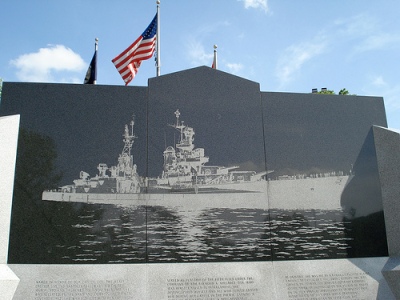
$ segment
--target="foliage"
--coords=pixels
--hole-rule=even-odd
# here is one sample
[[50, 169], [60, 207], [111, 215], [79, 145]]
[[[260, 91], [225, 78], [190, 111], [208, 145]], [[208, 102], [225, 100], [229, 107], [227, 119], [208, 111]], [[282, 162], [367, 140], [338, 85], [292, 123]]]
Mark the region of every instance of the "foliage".
[[41, 192], [46, 189], [57, 188], [62, 175], [61, 173], [56, 172], [55, 162], [57, 155], [56, 146], [53, 140], [48, 137], [35, 132], [20, 128], [17, 157], [16, 170], [16, 177], [15, 184], [17, 189], [24, 191], [29, 198], [34, 199], [37, 197], [41, 198]]
[[[324, 89], [320, 89], [322, 90], [317, 92], [319, 94], [337, 94], [332, 90]], [[338, 95], [350, 95], [349, 91], [345, 88], [343, 88], [339, 91]]]
[[32, 257], [43, 262], [48, 262], [47, 258], [50, 258], [50, 253], [55, 251], [52, 240], [57, 239], [61, 239], [62, 236], [52, 224], [51, 214], [45, 215], [44, 208], [45, 203], [41, 199], [42, 192], [47, 189], [58, 188], [62, 175], [56, 168], [55, 162], [57, 155], [56, 146], [54, 142], [51, 138], [32, 131], [20, 128], [18, 143], [17, 159], [16, 164], [14, 189], [9, 246], [9, 254], [8, 259], [9, 263], [28, 263], [32, 261]]
[[322, 90], [317, 93], [319, 94], [334, 94], [336, 93], [332, 90], [322, 89]]

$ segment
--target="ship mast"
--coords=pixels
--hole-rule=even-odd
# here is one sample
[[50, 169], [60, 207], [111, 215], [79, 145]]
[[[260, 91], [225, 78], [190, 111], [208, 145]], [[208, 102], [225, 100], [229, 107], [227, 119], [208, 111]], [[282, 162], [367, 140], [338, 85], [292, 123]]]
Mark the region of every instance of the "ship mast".
[[182, 126], [179, 121], [180, 113], [179, 109], [178, 108], [175, 112], [176, 118], [176, 125], [174, 127], [178, 130], [180, 131], [180, 136], [179, 145], [182, 142], [183, 138], [183, 128], [185, 127], [182, 123]]
[[132, 119], [130, 123], [131, 129], [130, 133], [129, 130], [128, 125], [125, 125], [125, 129], [123, 137], [124, 137], [123, 141], [124, 143], [124, 147], [121, 156], [125, 156], [130, 157], [131, 155], [131, 151], [134, 140], [134, 139], [138, 137], [134, 135], [134, 120], [135, 116], [133, 114]]
[[194, 129], [190, 127], [185, 125], [183, 121], [179, 121], [180, 113], [178, 108], [175, 112], [176, 118], [176, 124], [174, 125], [169, 125], [172, 127], [176, 129], [180, 132], [180, 138], [179, 142], [174, 146], [182, 152], [188, 152], [192, 151], [194, 147], [193, 143]]

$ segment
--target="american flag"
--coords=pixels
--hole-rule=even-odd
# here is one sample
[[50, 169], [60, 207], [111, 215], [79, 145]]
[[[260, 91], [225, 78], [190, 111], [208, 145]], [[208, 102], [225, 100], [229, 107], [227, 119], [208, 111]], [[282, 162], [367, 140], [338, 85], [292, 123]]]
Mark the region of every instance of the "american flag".
[[156, 14], [149, 26], [145, 30], [129, 47], [116, 57], [112, 61], [120, 74], [126, 85], [134, 78], [140, 66], [142, 61], [151, 58], [155, 50], [156, 41], [157, 23], [157, 14]]

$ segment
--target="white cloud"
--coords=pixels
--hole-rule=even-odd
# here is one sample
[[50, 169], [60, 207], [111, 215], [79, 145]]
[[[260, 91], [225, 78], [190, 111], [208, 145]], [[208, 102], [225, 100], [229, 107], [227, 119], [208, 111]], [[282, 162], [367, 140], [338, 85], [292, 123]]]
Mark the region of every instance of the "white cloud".
[[356, 52], [361, 52], [374, 50], [383, 49], [387, 48], [392, 45], [399, 47], [400, 47], [400, 35], [398, 34], [384, 33], [379, 33], [372, 35], [365, 38], [359, 45], [355, 47]]
[[334, 22], [335, 27], [333, 28], [336, 33], [337, 40], [343, 40], [347, 38], [348, 42], [354, 43], [353, 49], [354, 53], [357, 53], [374, 50], [386, 49], [390, 46], [395, 46], [400, 47], [400, 34], [396, 33], [390, 33], [382, 30], [378, 21], [374, 18], [366, 14], [361, 14], [351, 18], [338, 20]]
[[[72, 50], [62, 45], [49, 45], [45, 48], [40, 48], [37, 52], [24, 54], [11, 61], [9, 63], [17, 68], [17, 78], [22, 81], [35, 82], [76, 82], [77, 78], [73, 75], [69, 75], [69, 73], [81, 72], [85, 70], [88, 66], [81, 57]], [[85, 74], [82, 73], [82, 79], [78, 82], [82, 82]], [[57, 75], [62, 77], [62, 79], [56, 79]]]
[[351, 60], [355, 58], [359, 59], [362, 52], [378, 50], [386, 50], [392, 47], [400, 48], [400, 36], [397, 32], [393, 33], [383, 31], [376, 19], [367, 14], [361, 14], [345, 19], [339, 19], [321, 29], [316, 33], [315, 37], [297, 44], [293, 44], [285, 49], [278, 60], [276, 71], [276, 75], [279, 80], [281, 89], [287, 83], [293, 80], [295, 77], [307, 63], [317, 56], [323, 54], [328, 51], [337, 54], [345, 48], [345, 52], [343, 52], [342, 57], [346, 57]]
[[186, 45], [187, 49], [187, 53], [190, 61], [193, 66], [206, 65], [212, 66], [213, 56], [213, 49], [210, 49], [210, 51], [206, 51], [203, 45], [198, 41], [192, 38], [190, 39], [189, 39]]
[[392, 84], [384, 79], [382, 75], [376, 75], [378, 76], [373, 76], [369, 78], [369, 83], [364, 90], [368, 95], [378, 95], [384, 98], [385, 105], [388, 109], [398, 112], [400, 109], [400, 84]]
[[243, 65], [239, 63], [226, 63], [226, 67], [230, 70], [230, 72], [234, 74], [238, 74], [243, 68]]
[[204, 45], [204, 40], [211, 41], [210, 35], [214, 40], [215, 36], [215, 32], [220, 32], [221, 27], [225, 27], [230, 26], [230, 23], [226, 21], [220, 21], [210, 24], [205, 24], [201, 26], [191, 33], [191, 35], [185, 38], [186, 51], [188, 59], [190, 60], [191, 65], [196, 66], [202, 65], [206, 65], [211, 67], [213, 60], [213, 55], [214, 51], [212, 42], [209, 44], [208, 49], [205, 49]]
[[387, 86], [387, 84], [381, 75], [373, 77], [371, 81], [372, 85], [378, 87], [382, 87]]
[[281, 87], [285, 84], [289, 82], [294, 78], [295, 74], [299, 72], [302, 66], [308, 61], [321, 54], [326, 50], [327, 46], [327, 40], [323, 37], [317, 37], [314, 41], [301, 43], [297, 45], [292, 45], [287, 48], [284, 53], [280, 58], [277, 65], [276, 70], [276, 75], [280, 82]]
[[197, 28], [194, 34], [199, 38], [203, 38], [212, 35], [221, 30], [221, 28], [227, 27], [231, 26], [231, 22], [230, 22], [226, 20], [216, 20], [218, 21], [203, 24]]
[[[212, 49], [206, 52], [204, 45], [199, 41], [193, 38], [188, 38], [186, 45], [187, 50], [186, 52], [190, 61], [191, 65], [196, 66], [201, 66], [203, 65], [211, 67], [213, 62], [214, 50]], [[237, 75], [241, 72], [244, 68], [243, 64], [239, 63], [229, 63], [224, 60], [218, 60], [218, 69], [222, 70], [227, 69], [228, 72]]]
[[378, 25], [377, 21], [373, 18], [366, 14], [360, 14], [350, 18], [344, 19], [337, 19], [334, 23], [334, 27], [335, 31], [337, 31], [340, 36], [344, 36], [352, 38], [357, 38], [363, 36], [368, 36], [374, 32], [376, 32]]
[[238, 0], [243, 2], [246, 9], [252, 8], [264, 10], [266, 12], [270, 11], [269, 10], [267, 0]]

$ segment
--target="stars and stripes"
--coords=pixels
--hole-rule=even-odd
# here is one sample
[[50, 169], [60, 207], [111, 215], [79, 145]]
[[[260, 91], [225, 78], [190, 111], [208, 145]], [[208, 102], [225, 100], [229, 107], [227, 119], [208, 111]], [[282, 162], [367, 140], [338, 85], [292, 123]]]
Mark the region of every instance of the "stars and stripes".
[[157, 25], [157, 14], [156, 14], [149, 26], [146, 29], [129, 47], [116, 57], [112, 61], [120, 74], [126, 85], [134, 78], [143, 60], [146, 60], [152, 57], [155, 50], [156, 41]]

